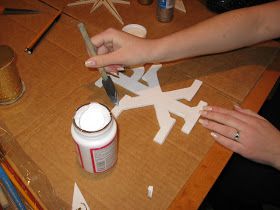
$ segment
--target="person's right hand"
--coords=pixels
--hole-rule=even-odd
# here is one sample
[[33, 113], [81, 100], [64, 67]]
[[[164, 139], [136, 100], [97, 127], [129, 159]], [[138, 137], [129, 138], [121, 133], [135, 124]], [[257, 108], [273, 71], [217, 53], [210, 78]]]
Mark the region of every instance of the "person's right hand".
[[122, 66], [131, 66], [135, 65], [144, 64], [151, 61], [150, 49], [152, 49], [151, 43], [154, 41], [136, 37], [125, 32], [124, 32], [113, 29], [107, 29], [107, 30], [92, 37], [91, 40], [97, 49], [98, 56], [92, 57], [85, 62], [86, 66], [91, 68], [102, 67], [107, 67], [106, 70], [115, 72], [119, 70]]

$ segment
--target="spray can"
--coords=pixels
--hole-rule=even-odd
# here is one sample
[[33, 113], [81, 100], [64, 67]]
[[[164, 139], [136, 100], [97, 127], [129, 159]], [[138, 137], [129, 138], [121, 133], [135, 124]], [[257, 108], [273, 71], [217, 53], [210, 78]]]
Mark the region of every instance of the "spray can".
[[157, 13], [156, 11], [158, 21], [163, 22], [170, 22], [173, 18], [175, 2], [175, 0], [157, 0]]
[[81, 166], [83, 169], [91, 173], [96, 174], [101, 173], [107, 171], [114, 166], [117, 160], [117, 126], [116, 122], [111, 113], [107, 107], [101, 104], [97, 103], [89, 103], [91, 104], [86, 104], [78, 108], [73, 119], [71, 127], [71, 133], [75, 143], [77, 155]]

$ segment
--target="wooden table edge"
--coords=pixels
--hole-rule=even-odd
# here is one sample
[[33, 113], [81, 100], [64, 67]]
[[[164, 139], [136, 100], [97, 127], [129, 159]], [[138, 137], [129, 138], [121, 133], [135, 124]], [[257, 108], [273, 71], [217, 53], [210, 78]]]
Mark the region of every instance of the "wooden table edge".
[[[200, 205], [212, 186], [231, 156], [232, 152], [215, 142], [209, 150], [199, 165], [177, 195], [170, 205], [168, 209], [171, 210], [176, 210], [180, 209], [189, 210], [194, 210], [198, 209]], [[279, 71], [274, 71], [266, 70], [262, 75], [259, 80], [251, 91], [247, 96], [242, 104], [242, 107], [250, 109], [256, 112], [258, 112], [279, 77], [280, 73]]]

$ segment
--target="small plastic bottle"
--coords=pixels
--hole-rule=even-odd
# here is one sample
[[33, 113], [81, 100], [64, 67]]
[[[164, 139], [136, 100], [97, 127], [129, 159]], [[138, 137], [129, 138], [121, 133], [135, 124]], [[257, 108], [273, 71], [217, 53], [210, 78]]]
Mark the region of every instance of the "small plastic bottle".
[[157, 0], [157, 13], [156, 11], [158, 21], [163, 22], [170, 22], [173, 18], [175, 2], [175, 0]]
[[97, 174], [104, 172], [108, 170], [114, 166], [117, 160], [117, 126], [116, 122], [111, 113], [107, 107], [101, 104], [97, 103], [91, 103], [82, 106], [78, 108], [73, 119], [71, 127], [71, 133], [76, 145], [76, 149], [79, 161], [83, 169], [91, 173]]

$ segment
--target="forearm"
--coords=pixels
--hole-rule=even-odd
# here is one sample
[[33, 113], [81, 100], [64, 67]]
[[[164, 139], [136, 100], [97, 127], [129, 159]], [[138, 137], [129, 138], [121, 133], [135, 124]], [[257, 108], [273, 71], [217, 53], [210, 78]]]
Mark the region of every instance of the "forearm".
[[152, 59], [158, 62], [162, 62], [167, 61], [196, 56], [223, 52], [251, 45], [263, 41], [272, 39], [280, 36], [280, 27], [277, 20], [280, 20], [280, 2], [278, 1], [271, 4], [244, 9], [236, 10], [216, 16], [186, 29], [162, 38], [157, 40], [155, 40], [152, 52]]

